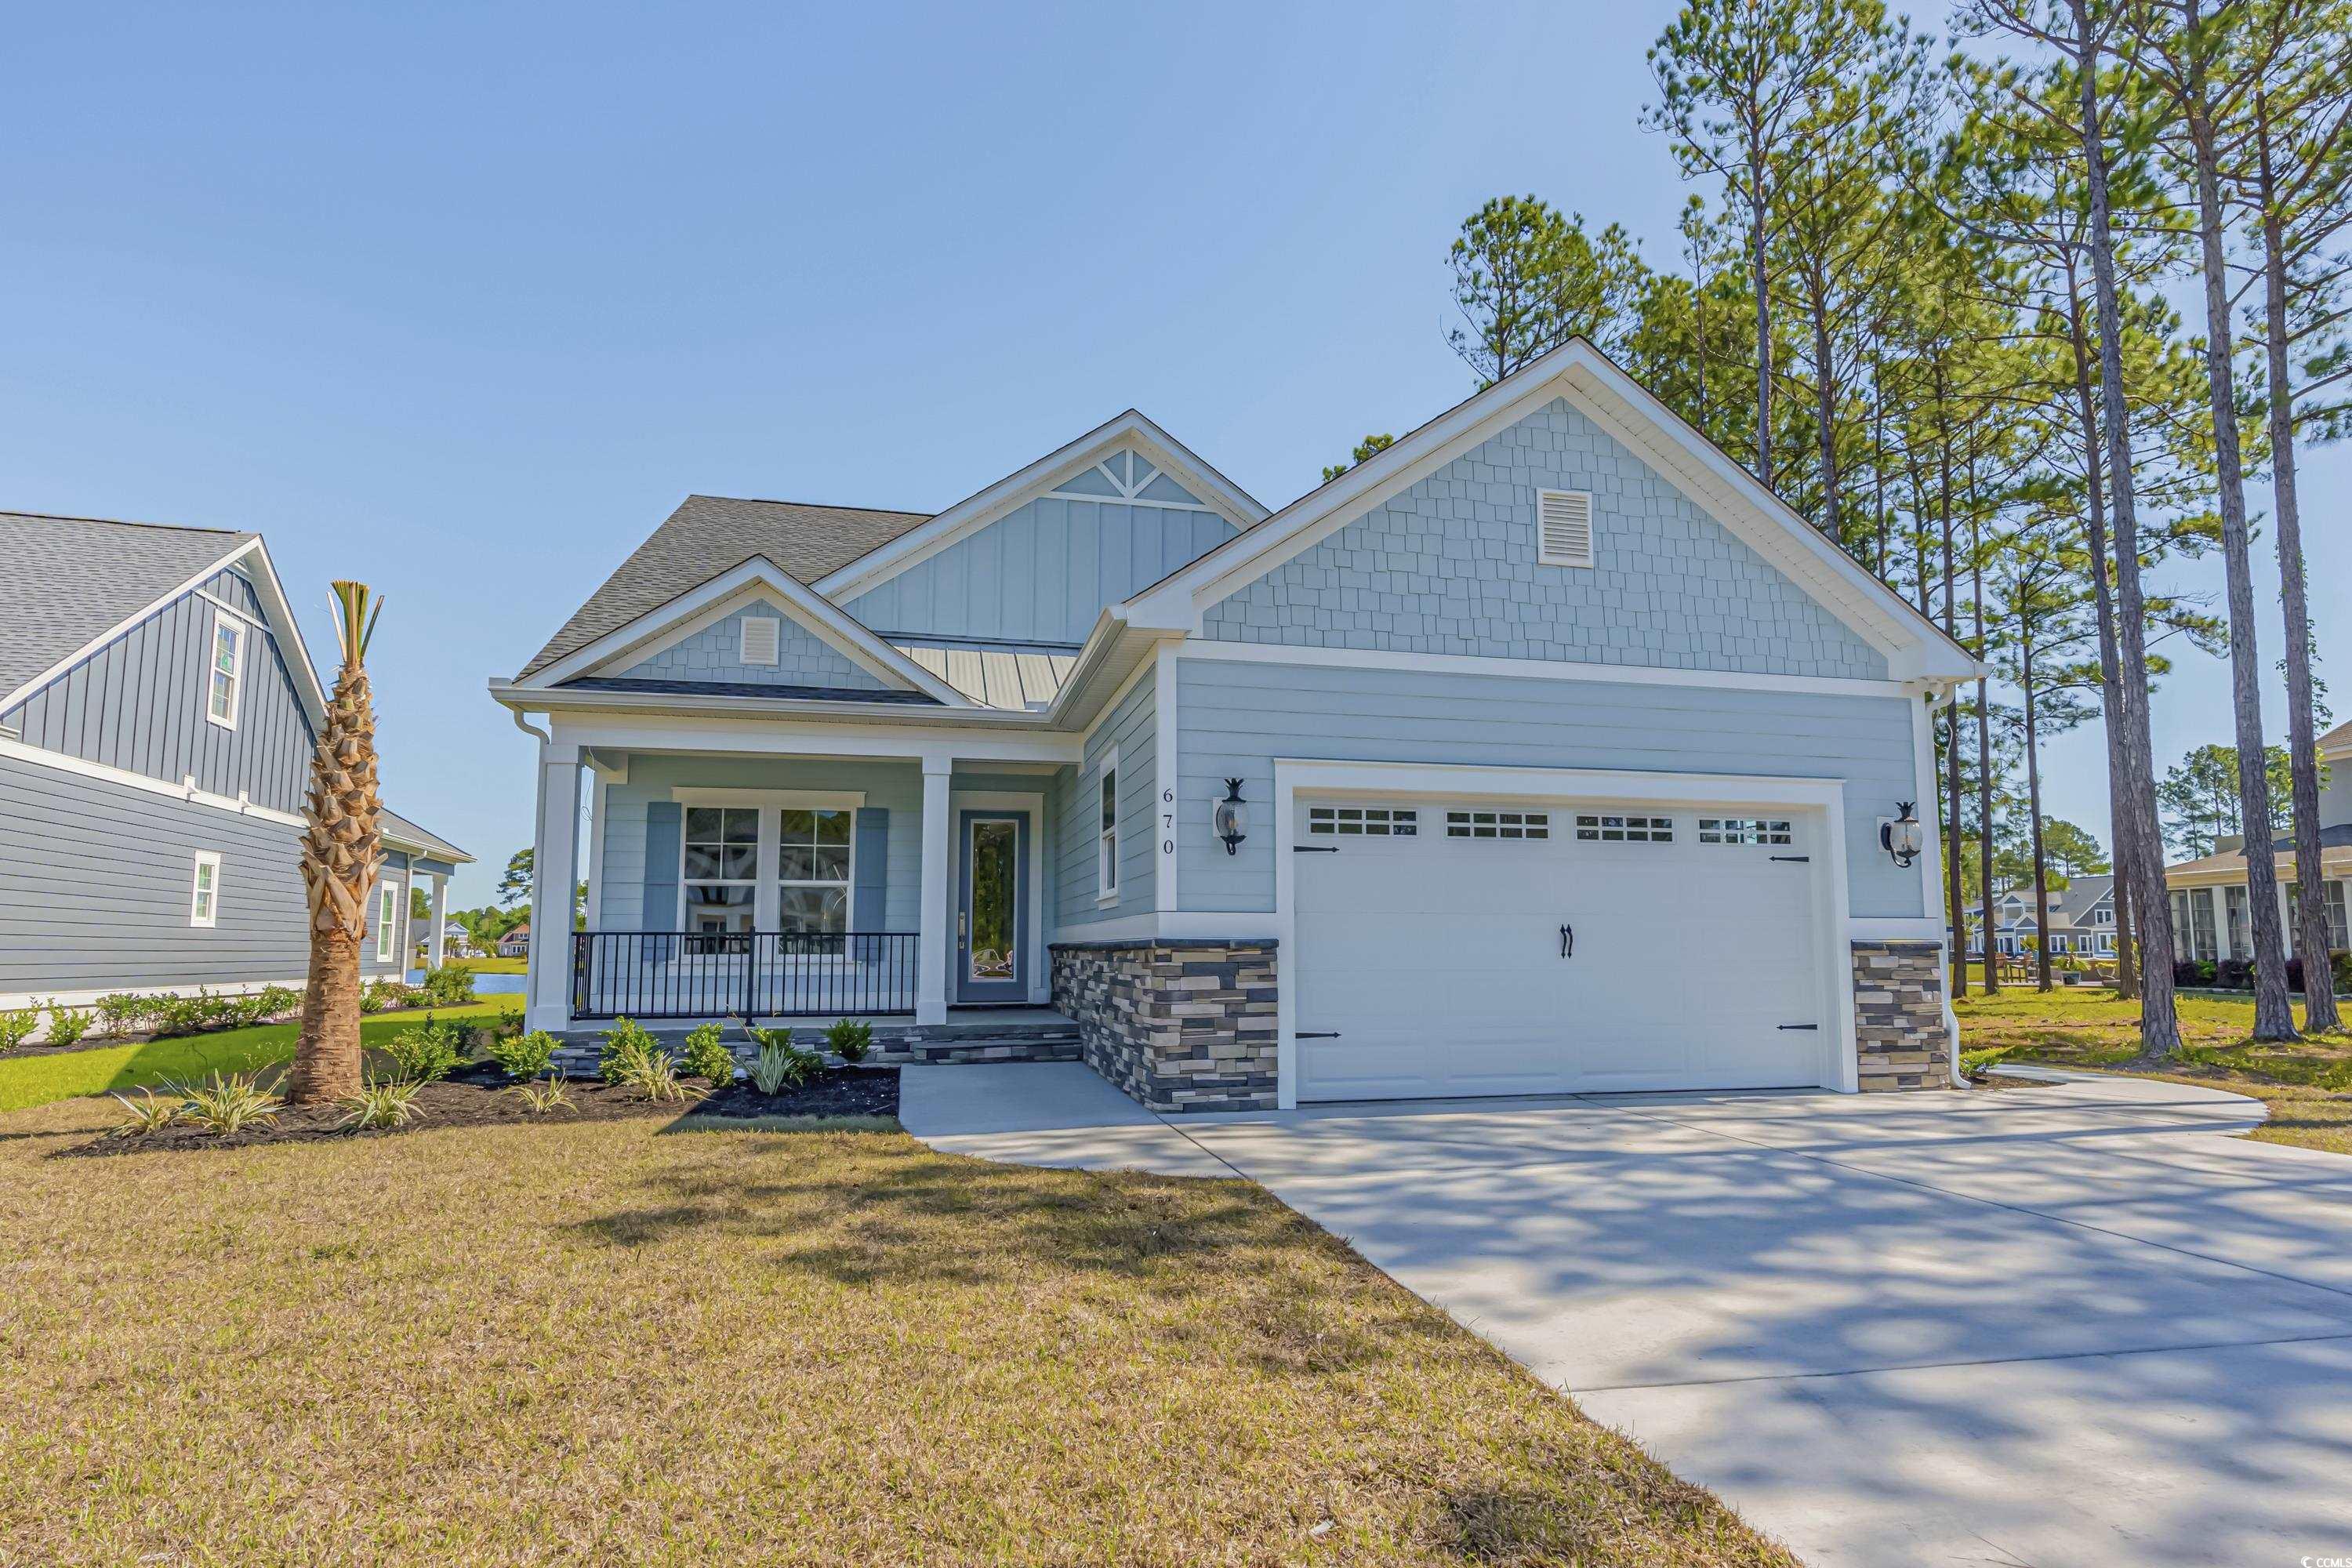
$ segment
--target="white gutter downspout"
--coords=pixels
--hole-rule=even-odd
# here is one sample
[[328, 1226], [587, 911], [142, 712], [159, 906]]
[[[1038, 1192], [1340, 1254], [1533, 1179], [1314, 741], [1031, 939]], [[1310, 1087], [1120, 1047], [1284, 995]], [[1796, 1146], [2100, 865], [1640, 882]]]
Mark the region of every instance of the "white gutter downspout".
[[[1952, 1002], [1951, 976], [1955, 961], [1965, 965], [1965, 932], [1948, 930], [1941, 944], [1946, 966], [1942, 992], [1942, 1012], [1948, 1040], [1948, 1069], [1952, 1088], [1965, 1089], [1970, 1087], [1962, 1069], [1959, 1025]], [[1937, 708], [1955, 709], [1960, 680], [1956, 680], [1945, 689]], [[1951, 908], [1951, 889], [1945, 888], [1944, 910]], [[1958, 744], [1958, 737], [1955, 731], [1951, 743]], [[1957, 942], [1960, 952], [1955, 954], [1953, 948]]]

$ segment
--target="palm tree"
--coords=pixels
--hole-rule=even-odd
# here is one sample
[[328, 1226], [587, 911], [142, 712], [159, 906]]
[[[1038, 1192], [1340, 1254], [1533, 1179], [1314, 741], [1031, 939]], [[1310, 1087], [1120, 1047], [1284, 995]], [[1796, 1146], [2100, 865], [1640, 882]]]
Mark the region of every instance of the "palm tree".
[[314, 753], [301, 859], [310, 910], [310, 954], [301, 1022], [287, 1094], [293, 1104], [334, 1101], [362, 1088], [359, 963], [367, 928], [368, 902], [382, 862], [374, 729], [370, 686], [362, 661], [383, 602], [369, 612], [369, 589], [362, 584], [338, 580], [332, 585], [341, 662]]

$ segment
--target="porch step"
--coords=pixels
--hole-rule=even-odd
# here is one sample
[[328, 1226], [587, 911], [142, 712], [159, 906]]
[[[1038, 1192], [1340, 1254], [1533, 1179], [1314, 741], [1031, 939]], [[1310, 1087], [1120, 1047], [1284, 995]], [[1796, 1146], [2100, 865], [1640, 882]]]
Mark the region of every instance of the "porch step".
[[[1070, 1019], [1041, 1021], [962, 1022], [929, 1026], [876, 1023], [870, 1061], [915, 1065], [1022, 1061], [1073, 1061], [1082, 1059], [1081, 1026]], [[560, 1034], [554, 1063], [572, 1077], [593, 1075], [602, 1051], [604, 1029], [581, 1027]], [[692, 1024], [667, 1022], [645, 1026], [666, 1047], [679, 1049]], [[826, 1030], [821, 1026], [793, 1026], [791, 1043], [804, 1049], [824, 1050]], [[731, 1026], [725, 1031], [726, 1041], [739, 1061], [748, 1064], [757, 1057], [757, 1046]]]

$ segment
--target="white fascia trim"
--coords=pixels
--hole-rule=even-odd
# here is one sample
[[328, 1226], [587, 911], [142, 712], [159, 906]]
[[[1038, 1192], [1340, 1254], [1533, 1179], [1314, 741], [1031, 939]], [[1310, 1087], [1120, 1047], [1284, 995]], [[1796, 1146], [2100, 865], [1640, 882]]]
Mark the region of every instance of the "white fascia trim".
[[[1811, 863], [1822, 1028], [1822, 1088], [1853, 1093], [1859, 1088], [1851, 960], [1846, 934], [1851, 925], [1843, 780], [1603, 770], [1284, 759], [1274, 761], [1275, 941], [1286, 950], [1295, 951], [1297, 923], [1293, 849], [1297, 796], [1328, 791], [1412, 797], [1625, 801], [1769, 806], [1804, 811], [1816, 816], [1822, 839]], [[1277, 987], [1277, 1105], [1296, 1108], [1297, 1061], [1294, 984]]]
[[794, 623], [895, 689], [920, 690], [947, 707], [970, 707], [970, 700], [891, 647], [835, 604], [808, 588], [764, 556], [754, 556], [597, 639], [528, 678], [508, 683], [516, 691], [540, 691], [648, 650], [664, 638], [691, 634], [682, 628], [705, 625], [733, 610], [739, 595], [748, 604], [763, 587]]
[[555, 711], [549, 715], [552, 743], [601, 750], [686, 752], [730, 752], [738, 755], [888, 760], [915, 759], [947, 768], [957, 763], [1033, 763], [1054, 766], [1081, 762], [1083, 741], [1075, 734], [1029, 732], [993, 734], [986, 731], [849, 723], [800, 723], [781, 716], [712, 716]]
[[[1265, 508], [1136, 410], [1130, 409], [938, 514], [934, 518], [817, 581], [815, 591], [839, 602], [856, 597], [1004, 516], [1040, 494], [1045, 494], [1123, 445], [1144, 450], [1157, 468], [1196, 494], [1210, 497], [1211, 510], [1224, 513], [1237, 527], [1247, 529], [1268, 515]], [[1116, 504], [1156, 504], [1114, 497], [1087, 497]]]
[[248, 578], [262, 604], [265, 615], [282, 652], [289, 648], [294, 656], [284, 660], [294, 675], [299, 695], [315, 730], [325, 727], [328, 694], [301, 636], [299, 623], [262, 539], [256, 537], [247, 549], [257, 559], [260, 570]]
[[864, 723], [898, 717], [918, 727], [945, 724], [963, 726], [978, 731], [1043, 731], [1050, 728], [1037, 712], [967, 706], [959, 708], [897, 703], [682, 694], [606, 689], [528, 689], [493, 680], [487, 689], [494, 700], [511, 709], [526, 733], [538, 734], [537, 727], [520, 722], [525, 713], [541, 713], [551, 721], [562, 712], [602, 711], [621, 714], [648, 713], [689, 718], [737, 716], [755, 720]]
[[0, 756], [132, 788], [151, 794], [297, 828], [308, 826], [304, 817], [251, 803], [246, 796], [227, 797], [199, 789], [190, 777], [176, 784], [0, 737]]
[[1524, 659], [1218, 641], [1192, 637], [1179, 645], [1177, 658], [1328, 668], [1357, 668], [1524, 679], [1901, 699], [1913, 693], [1914, 683], [1871, 679]]
[[[1195, 627], [1205, 609], [1558, 396], [1566, 398], [1643, 456], [1673, 454], [1665, 470], [1693, 483], [1721, 510], [1716, 519], [1813, 591], [1826, 593], [1825, 606], [1887, 655], [1895, 678], [1974, 679], [1979, 667], [1905, 600], [1866, 572], [1580, 337], [1550, 352], [1377, 454], [1121, 606], [1130, 619], [1157, 626], [1179, 616]], [[1603, 395], [1613, 395], [1625, 412], [1612, 416]]]
[[1908, 941], [1938, 942], [1945, 936], [1945, 923], [1940, 917], [1852, 916], [1846, 924], [1849, 939], [1854, 941]]
[[861, 791], [808, 791], [676, 785], [670, 792], [670, 800], [682, 805], [761, 807], [810, 810], [856, 810], [864, 805], [866, 795]]

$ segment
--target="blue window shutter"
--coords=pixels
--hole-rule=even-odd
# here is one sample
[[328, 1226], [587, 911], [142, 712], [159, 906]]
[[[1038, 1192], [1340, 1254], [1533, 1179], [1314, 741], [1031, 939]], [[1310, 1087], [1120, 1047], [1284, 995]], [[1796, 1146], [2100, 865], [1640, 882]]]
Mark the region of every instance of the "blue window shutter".
[[855, 820], [855, 878], [852, 892], [850, 929], [853, 933], [877, 934], [887, 931], [887, 870], [889, 811], [884, 807], [858, 807]]
[[678, 929], [678, 894], [683, 830], [682, 805], [675, 801], [655, 801], [647, 805], [641, 929], [649, 931], [671, 931]]

